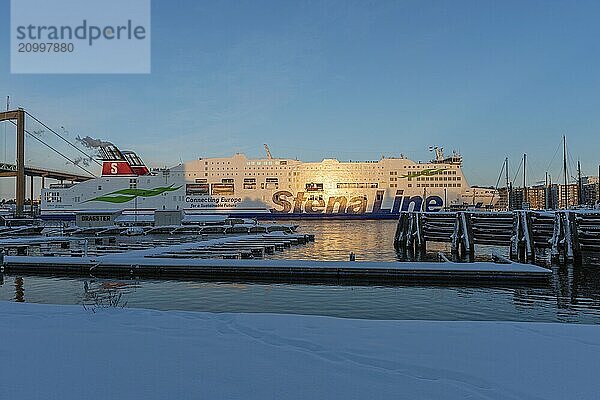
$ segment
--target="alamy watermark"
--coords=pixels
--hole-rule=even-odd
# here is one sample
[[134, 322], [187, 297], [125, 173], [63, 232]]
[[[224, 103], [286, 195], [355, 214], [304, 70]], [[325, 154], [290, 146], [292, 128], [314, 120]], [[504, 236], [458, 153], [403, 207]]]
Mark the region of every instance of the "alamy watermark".
[[150, 0], [11, 0], [11, 73], [150, 73]]

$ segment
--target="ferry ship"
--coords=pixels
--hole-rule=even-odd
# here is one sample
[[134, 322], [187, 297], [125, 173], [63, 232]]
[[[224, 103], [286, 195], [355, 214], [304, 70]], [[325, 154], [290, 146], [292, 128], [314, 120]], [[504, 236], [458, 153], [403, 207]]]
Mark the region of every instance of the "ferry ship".
[[495, 189], [470, 187], [463, 173], [461, 156], [455, 152], [449, 157], [444, 156], [443, 148], [432, 147], [436, 158], [425, 163], [411, 161], [402, 155], [398, 157], [382, 157], [379, 161], [351, 162], [327, 159], [317, 162], [304, 162], [294, 159], [273, 157], [266, 144], [266, 158], [250, 159], [240, 153], [224, 158], [201, 158], [164, 169], [149, 169], [133, 151], [120, 151], [115, 145], [99, 148], [102, 162], [102, 176], [75, 184], [54, 184], [42, 191], [41, 214], [44, 219], [73, 219], [78, 212], [97, 210], [115, 210], [124, 213], [151, 214], [158, 210], [181, 210], [188, 214], [225, 214], [242, 218], [273, 219], [340, 218], [396, 219], [400, 212], [408, 210], [439, 211], [445, 209], [493, 207], [499, 196]]

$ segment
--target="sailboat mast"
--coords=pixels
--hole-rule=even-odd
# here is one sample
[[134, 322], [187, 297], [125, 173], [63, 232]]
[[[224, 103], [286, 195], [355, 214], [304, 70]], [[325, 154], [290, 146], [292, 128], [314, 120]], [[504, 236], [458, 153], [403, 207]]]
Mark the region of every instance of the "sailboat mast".
[[508, 210], [512, 210], [511, 203], [511, 193], [509, 175], [509, 160], [507, 156], [505, 159], [505, 174], [506, 184], [507, 200], [507, 204]]
[[526, 168], [527, 156], [525, 153], [523, 156], [523, 202], [527, 202], [527, 195], [526, 176]]
[[567, 190], [568, 180], [567, 160], [566, 139], [566, 135], [563, 135], [563, 158], [564, 180], [564, 204], [565, 208], [568, 208], [568, 188]]
[[550, 192], [549, 179], [548, 171], [546, 171], [545, 174], [545, 180], [544, 197], [545, 209], [551, 208], [550, 205], [550, 200], [549, 202], [550, 197], [549, 192]]
[[579, 205], [583, 204], [583, 189], [582, 182], [581, 169], [580, 162], [578, 159], [578, 198], [579, 196], [578, 203]]

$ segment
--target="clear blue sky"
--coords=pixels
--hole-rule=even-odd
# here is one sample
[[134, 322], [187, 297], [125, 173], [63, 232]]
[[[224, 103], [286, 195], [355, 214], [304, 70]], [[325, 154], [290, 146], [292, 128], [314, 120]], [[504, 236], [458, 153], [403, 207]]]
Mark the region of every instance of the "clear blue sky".
[[[471, 184], [495, 184], [504, 156], [510, 156], [515, 167], [524, 151], [529, 154], [531, 181], [543, 177], [563, 133], [567, 134], [573, 160], [581, 159], [584, 173], [596, 175], [600, 156], [600, 2], [558, 1], [267, 1], [152, 1], [152, 73], [148, 75], [11, 75], [9, 69], [9, 0], [0, 0], [0, 96], [11, 95], [14, 105], [26, 107], [53, 127], [64, 127], [69, 136], [86, 135], [110, 140], [122, 147], [134, 149], [151, 165], [169, 165], [195, 157], [229, 155], [237, 151], [253, 156], [263, 155], [262, 143], [268, 143], [274, 155], [312, 160], [328, 157], [358, 160], [403, 153], [416, 160], [429, 160], [428, 145], [460, 149]], [[558, 155], [551, 169], [558, 175]]]

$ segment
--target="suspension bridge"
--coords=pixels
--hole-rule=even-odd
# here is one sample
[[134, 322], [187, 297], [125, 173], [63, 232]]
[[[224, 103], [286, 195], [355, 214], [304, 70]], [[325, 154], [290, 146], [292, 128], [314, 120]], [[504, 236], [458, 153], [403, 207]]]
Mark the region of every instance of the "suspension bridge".
[[[83, 155], [87, 159], [100, 165], [100, 163], [46, 124], [23, 108], [0, 112], [0, 122], [6, 121], [16, 126], [16, 164], [0, 163], [0, 177], [15, 177], [16, 216], [24, 216], [26, 185], [26, 177], [30, 177], [31, 211], [33, 215], [34, 181], [36, 177], [41, 179], [41, 188], [45, 188], [45, 179], [73, 182], [81, 182], [96, 177], [96, 174], [42, 139], [37, 135], [29, 131], [26, 127], [26, 119], [31, 119], [42, 126], [51, 133]], [[25, 165], [25, 140], [26, 136], [33, 139], [44, 146], [57, 155], [65, 159], [78, 168], [78, 172], [61, 171], [37, 165]]]

